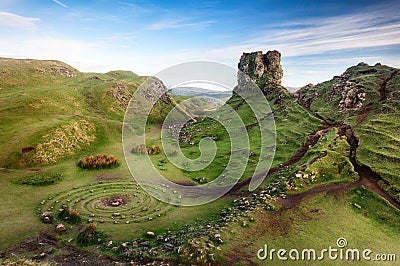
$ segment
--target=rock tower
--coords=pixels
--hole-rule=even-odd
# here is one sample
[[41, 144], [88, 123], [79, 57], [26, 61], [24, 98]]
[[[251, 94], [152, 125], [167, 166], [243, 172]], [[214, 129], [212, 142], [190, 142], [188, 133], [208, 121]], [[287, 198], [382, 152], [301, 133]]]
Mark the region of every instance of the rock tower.
[[242, 81], [248, 82], [249, 78], [257, 83], [260, 87], [269, 86], [281, 86], [282, 82], [283, 72], [281, 64], [281, 55], [279, 51], [273, 50], [274, 51], [269, 51], [265, 54], [261, 51], [254, 52], [250, 53], [245, 53], [241, 56], [240, 61], [238, 65], [239, 70], [246, 74], [247, 78], [239, 74], [239, 83], [244, 82]]

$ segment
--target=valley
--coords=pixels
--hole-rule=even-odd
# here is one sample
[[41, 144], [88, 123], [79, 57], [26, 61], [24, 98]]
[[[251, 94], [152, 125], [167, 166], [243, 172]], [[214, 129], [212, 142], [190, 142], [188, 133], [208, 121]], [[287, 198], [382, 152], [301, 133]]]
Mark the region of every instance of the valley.
[[[165, 94], [153, 106], [146, 125], [145, 147], [134, 146], [124, 151], [122, 143], [122, 130], [125, 111], [133, 94], [146, 78], [127, 71], [113, 71], [106, 73], [83, 73], [59, 61], [24, 60], [0, 58], [0, 146], [0, 192], [2, 199], [0, 210], [0, 261], [5, 264], [15, 262], [24, 265], [50, 265], [56, 263], [63, 265], [110, 265], [115, 262], [137, 265], [267, 265], [271, 261], [257, 259], [257, 251], [266, 244], [275, 248], [322, 248], [334, 244], [338, 238], [344, 237], [352, 248], [370, 248], [376, 253], [393, 253], [398, 252], [400, 212], [400, 121], [400, 73], [398, 69], [379, 64], [370, 67], [364, 63], [349, 68], [341, 75], [317, 85], [308, 85], [295, 92], [290, 92], [280, 84], [283, 73], [278, 51], [244, 53], [239, 62], [239, 69], [260, 88], [270, 105], [270, 110], [263, 110], [265, 123], [277, 129], [265, 143], [261, 142], [262, 127], [251, 107], [235, 90], [226, 103], [242, 120], [249, 138], [249, 149], [247, 165], [238, 183], [222, 197], [205, 205], [186, 207], [180, 205], [179, 194], [164, 184], [145, 188], [171, 199], [172, 205], [159, 201], [147, 193], [132, 176], [124, 159], [126, 153], [149, 157], [155, 168], [172, 182], [190, 186], [198, 186], [211, 182], [222, 174], [232, 155], [229, 133], [217, 120], [202, 117], [210, 113], [209, 105], [200, 100], [196, 103], [207, 110], [176, 133], [183, 154], [193, 160], [201, 155], [198, 145], [203, 138], [213, 138], [217, 148], [214, 160], [204, 169], [194, 172], [179, 168], [169, 161], [161, 144], [162, 122], [170, 110], [192, 96]], [[262, 155], [273, 156], [271, 169], [260, 171], [257, 167]], [[249, 191], [250, 180], [266, 177], [257, 190]], [[157, 90], [168, 91], [163, 84], [156, 81], [153, 85]], [[197, 116], [188, 112], [191, 106], [182, 106], [182, 115]], [[327, 265], [342, 265], [340, 260], [326, 260]], [[152, 91], [142, 101], [151, 101]], [[362, 261], [363, 265], [374, 265], [372, 261]], [[285, 261], [273, 261], [279, 266]], [[65, 229], [56, 230], [61, 223]], [[229, 183], [229, 173], [224, 182]]]

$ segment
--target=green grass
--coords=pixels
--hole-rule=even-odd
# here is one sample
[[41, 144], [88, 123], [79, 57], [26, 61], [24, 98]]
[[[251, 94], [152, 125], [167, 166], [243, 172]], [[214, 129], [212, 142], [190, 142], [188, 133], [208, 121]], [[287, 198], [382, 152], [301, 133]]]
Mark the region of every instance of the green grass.
[[[335, 127], [324, 134], [313, 147], [309, 148], [303, 157], [296, 163], [288, 167], [281, 168], [275, 173], [268, 177], [260, 186], [265, 189], [272, 186], [279, 188], [280, 193], [289, 194], [295, 194], [309, 189], [317, 185], [336, 183], [352, 182], [358, 179], [358, 175], [355, 171], [348, 157], [350, 148], [347, 142], [344, 138], [339, 138]], [[291, 188], [286, 185], [286, 181], [290, 184]], [[297, 177], [296, 174], [301, 174], [301, 177]], [[308, 178], [303, 176], [308, 174]]]
[[388, 79], [397, 69], [382, 65], [374, 66], [356, 66], [348, 68], [342, 76], [347, 76], [347, 80], [353, 83], [364, 92], [366, 93], [366, 98], [361, 109], [344, 113], [338, 112], [339, 101], [342, 99], [341, 91], [334, 91], [333, 84], [339, 82], [339, 77], [335, 77], [331, 80], [317, 85], [310, 89], [300, 91], [304, 101], [311, 100], [311, 110], [320, 115], [329, 121], [344, 122], [352, 126], [356, 136], [359, 140], [359, 147], [357, 151], [357, 159], [360, 163], [368, 166], [385, 180], [385, 184], [381, 186], [390, 193], [395, 199], [400, 200], [400, 181], [399, 177], [400, 169], [400, 134], [400, 125], [398, 121], [400, 101], [399, 85], [400, 83], [400, 75], [396, 75], [387, 83], [386, 90], [386, 99], [382, 100], [378, 90], [383, 83], [384, 79]]
[[57, 265], [54, 263], [38, 262], [34, 260], [26, 259], [24, 258], [15, 257], [11, 258], [0, 258], [0, 262], [2, 265], [11, 266], [48, 266]]
[[[328, 81], [318, 84], [314, 87], [306, 90], [300, 90], [300, 92], [304, 97], [304, 101], [310, 100], [311, 102], [310, 109], [323, 117], [329, 121], [341, 121], [346, 118], [353, 115], [359, 111], [354, 112], [350, 111], [346, 113], [339, 113], [339, 103], [342, 97], [342, 89], [337, 90], [333, 89], [333, 84], [340, 82], [340, 77], [335, 77]], [[379, 101], [380, 97], [377, 89], [383, 81], [383, 79], [389, 77], [391, 72], [396, 69], [383, 65], [381, 66], [354, 66], [347, 69], [342, 76], [347, 77], [346, 80], [355, 84], [355, 86], [366, 92], [366, 98], [363, 106], [373, 105], [371, 106], [378, 106], [380, 105]]]
[[357, 152], [357, 158], [359, 162], [368, 166], [382, 177], [389, 185], [386, 189], [391, 192], [392, 196], [399, 200], [400, 200], [400, 180], [399, 176], [400, 170], [400, 124], [398, 118], [400, 112], [390, 114], [385, 114], [371, 115], [368, 120], [368, 123], [363, 123], [356, 129], [356, 133], [359, 138], [359, 148]]
[[[89, 171], [78, 168], [76, 163], [82, 156], [104, 152], [123, 158], [121, 139], [121, 131], [124, 109], [120, 107], [120, 102], [107, 93], [116, 82], [127, 84], [127, 90], [132, 93], [143, 78], [136, 76], [131, 73], [118, 71], [105, 74], [80, 73], [76, 79], [43, 76], [35, 82], [27, 84], [18, 80], [35, 76], [31, 68], [25, 69], [21, 61], [17, 61], [24, 74], [14, 79], [7, 77], [8, 83], [2, 83], [1, 98], [0, 110], [2, 115], [0, 126], [4, 133], [1, 137], [3, 154], [0, 161], [5, 163], [1, 167], [13, 168], [17, 170], [5, 169], [0, 171], [0, 191], [4, 200], [0, 209], [1, 218], [0, 243], [1, 249], [15, 245], [28, 237], [32, 237], [42, 230], [54, 226], [43, 224], [38, 217], [37, 207], [43, 199], [47, 200], [55, 195], [72, 191], [74, 187], [83, 187], [98, 183], [96, 176], [102, 175], [106, 178], [117, 178], [115, 182], [119, 180], [133, 180], [123, 159], [119, 168], [104, 170], [95, 170]], [[21, 163], [23, 157], [20, 149], [30, 146], [35, 146], [43, 141], [43, 137], [49, 132], [83, 118], [94, 124], [96, 128], [96, 140], [89, 145], [85, 145], [70, 154], [58, 157], [55, 162], [48, 164], [33, 164], [29, 167], [45, 169], [47, 173], [60, 173], [63, 177], [62, 181], [53, 183], [45, 187], [39, 186], [30, 186], [17, 184], [14, 180], [19, 180], [26, 183], [27, 176], [32, 177]], [[168, 230], [177, 230], [189, 223], [196, 223], [208, 220], [218, 214], [231, 200], [221, 199], [207, 206], [191, 207], [172, 207], [165, 215], [151, 221], [128, 224], [98, 224], [99, 230], [106, 232], [115, 241], [121, 241], [143, 236], [149, 230], [162, 233]], [[78, 234], [75, 225], [72, 230], [68, 230], [65, 238], [74, 237]], [[39, 182], [39, 178], [35, 178], [35, 184]], [[93, 79], [94, 75], [101, 79]]]
[[[262, 248], [267, 244], [269, 249], [273, 248], [277, 250], [281, 248], [288, 250], [295, 248], [300, 250], [308, 248], [312, 248], [318, 251], [329, 246], [337, 247], [336, 242], [338, 238], [343, 237], [348, 241], [348, 248], [357, 248], [361, 250], [368, 248], [373, 250], [373, 254], [380, 253], [398, 253], [398, 242], [400, 238], [399, 228], [395, 225], [400, 222], [400, 213], [374, 194], [362, 189], [356, 189], [344, 197], [339, 198], [322, 194], [302, 202], [298, 208], [279, 214], [262, 211], [252, 214], [253, 218], [261, 222], [250, 223], [248, 228], [243, 228], [238, 222], [222, 234], [226, 244], [222, 245], [222, 251], [218, 254], [222, 261], [236, 261], [232, 258], [242, 258], [242, 263], [239, 262], [235, 265], [243, 265], [245, 258], [254, 263], [262, 265], [271, 265], [271, 260], [259, 261], [256, 255], [258, 250]], [[324, 261], [289, 261], [295, 264], [302, 265], [306, 263], [310, 265], [342, 265], [344, 261], [329, 261], [326, 256]], [[288, 265], [287, 261], [279, 261], [275, 255], [274, 265]], [[362, 265], [376, 265], [373, 261], [361, 261]], [[358, 210], [352, 204], [356, 202], [362, 205], [362, 210]]]
[[[231, 145], [228, 133], [220, 123], [213, 119], [207, 118], [199, 123], [185, 127], [183, 132], [194, 145], [187, 142], [180, 143], [183, 153], [189, 158], [194, 159], [200, 157], [200, 151], [197, 144], [205, 137], [210, 137], [214, 139], [217, 147], [217, 152], [213, 162], [204, 169], [200, 171], [193, 172], [180, 170], [170, 163], [160, 164], [161, 160], [166, 159], [162, 154], [151, 157], [154, 165], [161, 171], [171, 180], [178, 181], [193, 181], [203, 177], [207, 182], [212, 181], [223, 172], [230, 158]], [[320, 128], [320, 121], [312, 117], [293, 100], [290, 95], [286, 94], [286, 98], [281, 106], [271, 104], [271, 108], [276, 111], [274, 113], [275, 125], [271, 123], [270, 127], [276, 126], [276, 151], [272, 166], [276, 166], [286, 161], [296, 153], [306, 139], [309, 133]], [[261, 138], [260, 127], [256, 124], [257, 120], [251, 109], [237, 94], [227, 102], [231, 107], [236, 109], [245, 126], [255, 124], [248, 132], [248, 137], [250, 144], [250, 150], [255, 156], [250, 157], [241, 180], [251, 178], [255, 171], [259, 158], [261, 150], [268, 147], [272, 148], [274, 144], [274, 138], [272, 133], [262, 148], [261, 143]], [[152, 129], [147, 130], [154, 133], [146, 133], [147, 145], [161, 145], [159, 138], [159, 134]], [[234, 167], [232, 171], [238, 171], [245, 166], [239, 162], [234, 162]], [[298, 124], [305, 125], [299, 129]], [[219, 117], [226, 117], [223, 113]], [[245, 141], [244, 137], [241, 141]]]
[[54, 184], [60, 182], [62, 179], [62, 175], [58, 173], [40, 172], [38, 173], [31, 174], [24, 176], [22, 176], [13, 180], [14, 183], [18, 184], [36, 186], [45, 186]]
[[[0, 59], [0, 67], [5, 74], [0, 74], [0, 149], [0, 192], [3, 201], [0, 210], [0, 249], [11, 247], [43, 230], [53, 230], [56, 224], [43, 224], [37, 215], [48, 209], [53, 211], [56, 218], [61, 201], [66, 201], [71, 210], [76, 208], [82, 218], [82, 224], [70, 224], [66, 233], [59, 236], [62, 241], [76, 239], [83, 226], [92, 218], [97, 224], [97, 229], [114, 241], [129, 241], [134, 238], [145, 238], [147, 230], [163, 235], [170, 230], [175, 232], [192, 225], [206, 224], [210, 220], [217, 220], [222, 210], [232, 205], [232, 198], [224, 197], [206, 205], [191, 207], [178, 207], [157, 202], [136, 185], [124, 160], [120, 160], [119, 168], [86, 170], [77, 167], [78, 160], [84, 156], [101, 153], [112, 154], [119, 158], [124, 158], [121, 141], [122, 123], [127, 97], [132, 94], [145, 78], [126, 71], [115, 71], [103, 74], [82, 73], [60, 62], [53, 61], [15, 60]], [[395, 247], [399, 240], [398, 213], [378, 197], [364, 190], [356, 190], [342, 198], [335, 199], [325, 195], [320, 195], [301, 204], [299, 209], [286, 212], [280, 216], [273, 212], [258, 212], [251, 214], [255, 221], [246, 216], [247, 225], [235, 224], [221, 232], [226, 241], [219, 256], [223, 259], [239, 251], [255, 262], [253, 254], [267, 242], [279, 247], [300, 247], [313, 244], [315, 248], [335, 242], [337, 237], [343, 236], [352, 244], [363, 246], [376, 239], [373, 248], [379, 251], [386, 247]], [[320, 173], [315, 182], [297, 183], [300, 192], [316, 184], [354, 181], [357, 177], [348, 159], [349, 147], [344, 139], [337, 138], [336, 131], [332, 130], [319, 140], [298, 163], [287, 169], [283, 168], [264, 182], [262, 187], [267, 187], [279, 181], [278, 187], [284, 193], [296, 193], [285, 190], [285, 181], [293, 178], [295, 173]], [[398, 114], [394, 105], [382, 103], [373, 107], [383, 109], [381, 115], [372, 116], [355, 131], [361, 143], [357, 158], [379, 173], [391, 184], [397, 184], [396, 173], [398, 166], [398, 124], [392, 113]], [[216, 120], [206, 119], [184, 129], [195, 144], [181, 143], [182, 152], [189, 158], [197, 158], [200, 154], [198, 143], [205, 137], [213, 138], [218, 149], [216, 158], [207, 168], [198, 172], [183, 171], [167, 160], [163, 152], [150, 156], [155, 166], [161, 173], [174, 182], [197, 182], [199, 177], [204, 177], [208, 183], [223, 171], [230, 157], [231, 143], [227, 132]], [[286, 90], [273, 90], [267, 97], [272, 101], [279, 93], [283, 102], [270, 102], [276, 128], [276, 151], [272, 166], [277, 166], [292, 157], [305, 141], [310, 133], [322, 127], [320, 120], [313, 117], [297, 103]], [[235, 94], [227, 103], [236, 110], [246, 126], [254, 125], [248, 131], [251, 156], [241, 180], [252, 177], [262, 149], [273, 149], [275, 136], [271, 135], [262, 146], [260, 129], [253, 111]], [[101, 222], [94, 208], [94, 218], [83, 204], [86, 200], [96, 199], [100, 202], [116, 195], [127, 195], [128, 203], [135, 207], [142, 216], [126, 224], [127, 217], [114, 224], [110, 214]], [[72, 142], [75, 146], [71, 153], [61, 154], [47, 164], [40, 161], [25, 163], [33, 154], [23, 157], [22, 148], [49, 143], [45, 153], [53, 152], [78, 136], [92, 134], [95, 138], [88, 143]], [[152, 111], [152, 119], [146, 130], [146, 145], [161, 145], [159, 120], [173, 107], [169, 104], [160, 102]], [[378, 81], [376, 77], [361, 72], [370, 68], [350, 69], [355, 82], [368, 86], [376, 85]], [[82, 130], [71, 132], [69, 126], [84, 120], [96, 129], [87, 133]], [[332, 106], [323, 104], [322, 100], [313, 105], [321, 115], [332, 115]], [[393, 100], [398, 100], [397, 80], [388, 85], [388, 94]], [[388, 68], [382, 66], [378, 75], [387, 75]], [[60, 76], [63, 72], [77, 74], [74, 78]], [[321, 90], [328, 94], [330, 84], [326, 82]], [[51, 138], [59, 131], [68, 138]], [[182, 102], [187, 97], [175, 97], [173, 102]], [[354, 209], [353, 203], [361, 204], [362, 210]], [[113, 207], [101, 206], [108, 211], [114, 211]], [[366, 100], [373, 102], [376, 93]], [[349, 122], [355, 124], [357, 119], [349, 118]], [[235, 161], [237, 169], [242, 166], [239, 161]], [[149, 210], [139, 210], [144, 206], [148, 206]], [[268, 109], [263, 110], [263, 115], [267, 115]], [[125, 215], [121, 206], [118, 210]], [[39, 170], [44, 172], [31, 173]]]

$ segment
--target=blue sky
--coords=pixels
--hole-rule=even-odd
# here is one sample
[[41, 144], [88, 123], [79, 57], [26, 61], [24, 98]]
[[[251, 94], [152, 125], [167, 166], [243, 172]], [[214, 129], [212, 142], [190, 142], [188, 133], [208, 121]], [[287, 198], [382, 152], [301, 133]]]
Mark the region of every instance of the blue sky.
[[67, 0], [0, 0], [0, 57], [51, 59], [61, 60], [83, 71], [104, 72], [117, 69], [131, 70], [142, 75], [152, 75], [165, 68], [178, 63], [196, 60], [209, 60], [223, 63], [236, 67], [242, 53], [260, 50], [265, 51], [276, 49], [281, 51], [284, 71], [284, 85], [297, 87], [310, 83], [318, 83], [341, 73], [348, 67], [362, 61], [372, 64], [379, 62], [396, 67], [400, 67], [400, 1], [320, 1], [171, 1], [91, 0], [87, 1]]

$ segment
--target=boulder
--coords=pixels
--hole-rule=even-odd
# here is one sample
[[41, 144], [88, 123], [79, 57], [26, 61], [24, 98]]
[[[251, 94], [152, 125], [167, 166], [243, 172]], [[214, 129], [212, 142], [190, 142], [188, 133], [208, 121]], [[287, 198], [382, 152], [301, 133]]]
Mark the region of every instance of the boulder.
[[45, 212], [41, 214], [40, 218], [43, 222], [47, 223], [51, 222], [53, 215], [53, 213], [51, 212]]
[[147, 237], [154, 237], [155, 235], [155, 233], [151, 231], [149, 231], [146, 233]]
[[59, 223], [56, 227], [56, 231], [59, 232], [63, 232], [67, 230], [65, 225], [60, 223], [60, 225]]
[[214, 235], [214, 239], [217, 243], [218, 242], [222, 243], [223, 242], [220, 234], [216, 234]]

